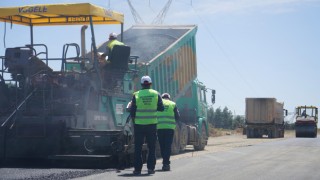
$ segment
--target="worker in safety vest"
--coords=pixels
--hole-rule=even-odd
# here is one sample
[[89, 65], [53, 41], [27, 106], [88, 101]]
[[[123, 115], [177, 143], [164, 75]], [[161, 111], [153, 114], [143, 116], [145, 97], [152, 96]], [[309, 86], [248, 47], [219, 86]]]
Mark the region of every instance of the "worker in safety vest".
[[180, 116], [176, 103], [170, 100], [170, 94], [166, 93], [162, 94], [163, 103], [165, 108], [163, 112], [158, 112], [158, 120], [157, 131], [158, 139], [160, 147], [161, 155], [163, 160], [162, 163], [163, 164], [162, 169], [164, 171], [170, 171], [170, 163], [171, 147], [173, 140], [174, 135], [174, 131], [176, 127], [176, 122], [179, 120]]
[[151, 89], [152, 82], [150, 76], [143, 76], [141, 79], [141, 83], [142, 89], [134, 93], [132, 99], [130, 114], [134, 122], [134, 140], [135, 144], [134, 161], [134, 168], [133, 175], [140, 175], [143, 163], [142, 158], [142, 148], [145, 138], [147, 143], [148, 149], [148, 155], [147, 162], [148, 174], [153, 174], [156, 172], [154, 171], [156, 162], [155, 149], [157, 138], [157, 111], [163, 111], [164, 109], [162, 99], [159, 93], [155, 90]]
[[125, 45], [124, 43], [117, 40], [117, 34], [115, 33], [110, 33], [109, 37], [109, 41], [107, 42], [107, 46], [106, 51], [102, 56], [102, 58], [106, 58], [106, 56], [109, 56], [112, 50], [115, 45]]

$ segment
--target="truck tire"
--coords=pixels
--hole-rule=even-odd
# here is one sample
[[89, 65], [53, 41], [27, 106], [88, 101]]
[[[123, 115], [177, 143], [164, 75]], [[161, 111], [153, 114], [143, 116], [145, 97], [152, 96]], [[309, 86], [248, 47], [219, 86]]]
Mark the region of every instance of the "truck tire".
[[273, 134], [272, 130], [268, 130], [268, 138], [273, 138]]
[[279, 133], [280, 133], [276, 127], [274, 130], [274, 138], [279, 138]]
[[252, 138], [252, 129], [247, 128], [246, 130], [247, 138]]
[[284, 138], [284, 130], [281, 130], [280, 132], [280, 136], [278, 137], [283, 138]]
[[250, 129], [249, 132], [249, 136], [250, 138], [254, 138], [254, 129]]
[[200, 133], [198, 140], [199, 138], [199, 142], [197, 144], [199, 145], [194, 145], [194, 149], [197, 151], [204, 150], [208, 136], [207, 138], [206, 127], [206, 125], [204, 123], [202, 124], [201, 135]]
[[253, 133], [254, 133], [253, 137], [254, 135], [254, 138], [258, 138], [259, 137], [259, 133], [258, 129], [254, 129]]
[[180, 132], [180, 128], [177, 126], [174, 132], [173, 143], [172, 141], [171, 151], [171, 155], [174, 155], [179, 154], [180, 150], [179, 138]]
[[184, 124], [183, 123], [180, 127], [180, 135], [179, 142], [180, 148], [180, 152], [184, 151], [187, 145], [188, 141], [188, 133], [187, 126]]

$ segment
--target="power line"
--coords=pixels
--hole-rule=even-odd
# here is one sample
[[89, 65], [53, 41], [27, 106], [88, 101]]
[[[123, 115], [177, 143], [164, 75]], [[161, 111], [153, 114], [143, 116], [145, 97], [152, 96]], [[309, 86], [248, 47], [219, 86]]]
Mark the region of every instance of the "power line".
[[248, 82], [243, 76], [234, 64], [231, 59], [227, 54], [215, 37], [212, 32], [211, 32], [209, 28], [202, 18], [200, 16], [195, 8], [191, 5], [191, 7], [195, 13], [198, 17], [201, 22], [202, 22], [210, 36], [214, 41], [217, 45], [218, 47], [225, 57], [229, 62], [234, 70], [236, 71], [239, 76], [250, 89], [256, 94], [258, 93], [255, 90]]
[[137, 12], [131, 3], [131, 1], [129, 0], [127, 0], [127, 2], [130, 8], [130, 10], [134, 19], [136, 24], [145, 24], [143, 20], [140, 16], [138, 12]]
[[[173, 0], [168, 0], [168, 1], [152, 22], [152, 24], [163, 24], [165, 18]], [[145, 24], [145, 23], [139, 14], [135, 9], [132, 4], [130, 0], [127, 0], [127, 2], [129, 6], [131, 12], [136, 24]], [[151, 5], [150, 0], [149, 1], [149, 7], [154, 13], [154, 11], [151, 7]]]
[[168, 1], [161, 11], [159, 13], [155, 19], [153, 20], [152, 24], [163, 24], [163, 22], [165, 18], [170, 6], [172, 2], [172, 0], [168, 0]]
[[[241, 99], [232, 92], [225, 84], [221, 81], [212, 73], [212, 69], [209, 69], [207, 65], [204, 65], [201, 61], [197, 61], [202, 67], [206, 69], [206, 72], [210, 74], [212, 78], [213, 77], [225, 90], [227, 90], [230, 95], [235, 99], [238, 99], [238, 97], [240, 101]], [[232, 105], [228, 105], [229, 107], [233, 107]], [[226, 101], [225, 104], [227, 104]], [[214, 87], [213, 89], [215, 89]]]
[[155, 13], [155, 10], [151, 7], [151, 3], [150, 0], [149, 1], [149, 7], [151, 10], [151, 11]]

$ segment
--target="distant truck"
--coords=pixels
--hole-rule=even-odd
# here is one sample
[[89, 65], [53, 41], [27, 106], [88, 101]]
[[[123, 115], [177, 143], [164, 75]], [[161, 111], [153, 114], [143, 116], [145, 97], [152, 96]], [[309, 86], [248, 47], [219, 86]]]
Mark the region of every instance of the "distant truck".
[[315, 138], [317, 137], [317, 133], [318, 113], [318, 108], [314, 106], [300, 106], [296, 107], [296, 114], [295, 131], [296, 137], [311, 137]]
[[288, 112], [283, 109], [284, 104], [279, 102], [274, 98], [246, 98], [246, 114], [245, 118], [246, 126], [246, 132], [247, 138], [260, 138], [264, 135], [266, 135], [270, 138], [284, 138], [284, 112]]

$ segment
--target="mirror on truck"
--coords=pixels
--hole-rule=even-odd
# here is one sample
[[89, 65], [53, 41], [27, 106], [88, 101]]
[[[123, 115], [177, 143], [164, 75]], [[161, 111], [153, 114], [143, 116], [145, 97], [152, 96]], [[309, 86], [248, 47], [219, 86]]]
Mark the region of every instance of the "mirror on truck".
[[215, 102], [215, 95], [216, 91], [214, 90], [212, 90], [212, 94], [211, 99], [212, 104], [216, 103]]
[[288, 114], [288, 110], [287, 109], [283, 109], [284, 111], [284, 115], [287, 116]]

